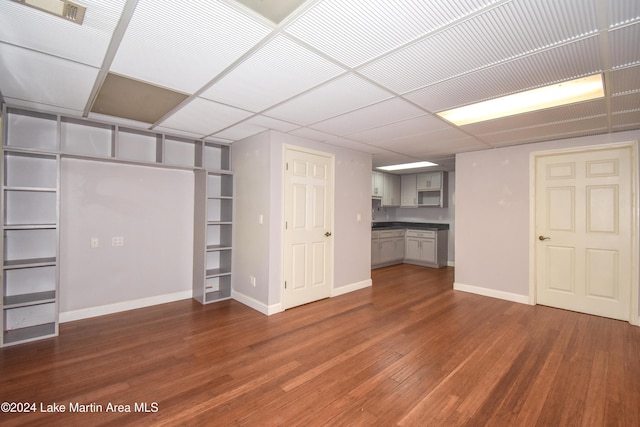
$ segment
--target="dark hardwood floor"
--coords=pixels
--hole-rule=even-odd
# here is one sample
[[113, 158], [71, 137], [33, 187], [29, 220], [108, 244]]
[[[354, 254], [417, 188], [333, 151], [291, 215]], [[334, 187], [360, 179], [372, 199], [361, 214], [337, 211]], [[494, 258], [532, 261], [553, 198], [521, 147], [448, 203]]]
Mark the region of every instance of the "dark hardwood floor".
[[[533, 307], [451, 290], [454, 270], [401, 265], [373, 271], [373, 287], [266, 317], [232, 300], [205, 306], [188, 300], [61, 325], [59, 338], [0, 349], [0, 402], [35, 403], [38, 411], [26, 414], [0, 413], [0, 425], [105, 425], [336, 426], [457, 426], [565, 426], [640, 426], [640, 329], [623, 322], [539, 306]], [[110, 404], [128, 405], [132, 413], [108, 412]], [[44, 413], [40, 411], [55, 403], [66, 409], [65, 413]], [[134, 412], [145, 402], [148, 412]], [[103, 412], [76, 412], [81, 409]]]

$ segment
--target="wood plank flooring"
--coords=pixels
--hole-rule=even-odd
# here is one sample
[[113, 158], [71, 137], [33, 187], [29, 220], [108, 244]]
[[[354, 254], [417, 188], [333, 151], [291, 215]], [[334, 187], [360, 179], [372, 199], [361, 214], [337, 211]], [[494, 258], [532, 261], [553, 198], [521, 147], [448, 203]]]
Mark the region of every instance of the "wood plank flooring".
[[[117, 314], [63, 324], [58, 338], [0, 350], [0, 401], [36, 403], [38, 412], [24, 414], [0, 413], [0, 425], [129, 425], [312, 426], [487, 426], [564, 426], [640, 426], [640, 329], [623, 322], [539, 306], [528, 306], [451, 290], [454, 270], [401, 265], [372, 271], [373, 287], [266, 317], [232, 300], [205, 306], [188, 300]], [[44, 413], [40, 410], [55, 403], [67, 409], [65, 413]], [[129, 405], [131, 413], [109, 412], [109, 404]], [[148, 412], [135, 412], [141, 404], [146, 403]]]

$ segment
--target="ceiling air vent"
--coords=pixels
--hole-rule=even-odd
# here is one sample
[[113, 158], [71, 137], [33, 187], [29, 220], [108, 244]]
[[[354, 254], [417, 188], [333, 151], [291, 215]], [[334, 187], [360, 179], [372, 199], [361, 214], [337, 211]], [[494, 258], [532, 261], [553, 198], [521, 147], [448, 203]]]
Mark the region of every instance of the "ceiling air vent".
[[81, 25], [83, 23], [86, 7], [70, 1], [64, 0], [12, 0], [14, 1], [31, 7], [57, 16]]

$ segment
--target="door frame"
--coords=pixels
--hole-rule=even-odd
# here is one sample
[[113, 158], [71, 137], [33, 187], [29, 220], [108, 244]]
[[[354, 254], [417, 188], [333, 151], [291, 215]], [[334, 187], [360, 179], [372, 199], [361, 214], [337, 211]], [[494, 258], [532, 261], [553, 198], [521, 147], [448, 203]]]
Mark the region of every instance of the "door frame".
[[530, 191], [529, 256], [529, 305], [537, 305], [536, 272], [537, 261], [536, 256], [536, 202], [537, 198], [536, 189], [536, 163], [538, 158], [544, 156], [587, 152], [621, 148], [630, 148], [631, 154], [632, 221], [631, 228], [632, 237], [631, 242], [631, 271], [629, 323], [636, 326], [640, 326], [639, 300], [640, 286], [640, 263], [638, 255], [640, 246], [639, 201], [639, 186], [638, 141], [627, 141], [629, 142], [612, 143], [539, 151], [530, 153], [529, 187]]
[[[285, 288], [284, 284], [285, 278], [285, 258], [287, 250], [285, 243], [285, 234], [286, 230], [285, 225], [286, 218], [285, 217], [286, 208], [285, 203], [286, 162], [288, 149], [328, 158], [331, 166], [331, 181], [329, 186], [331, 201], [331, 209], [328, 213], [332, 226], [333, 232], [335, 230], [335, 154], [318, 150], [311, 149], [307, 147], [290, 144], [283, 144], [282, 148], [281, 203], [281, 255], [281, 276], [280, 280], [281, 286], [280, 301], [281, 311], [285, 311]], [[333, 296], [335, 285], [335, 231], [332, 236], [329, 242], [331, 253], [330, 271], [328, 273], [331, 277], [330, 297]]]

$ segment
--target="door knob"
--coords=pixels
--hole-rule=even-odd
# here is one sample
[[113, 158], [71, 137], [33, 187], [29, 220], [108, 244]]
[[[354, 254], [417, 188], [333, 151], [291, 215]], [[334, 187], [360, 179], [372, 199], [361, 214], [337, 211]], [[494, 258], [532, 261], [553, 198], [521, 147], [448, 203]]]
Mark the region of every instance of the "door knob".
[[330, 232], [326, 232], [325, 235], [327, 237], [331, 236], [333, 234]]
[[540, 241], [548, 240], [551, 238], [549, 237], [548, 237], [540, 235], [538, 238]]

